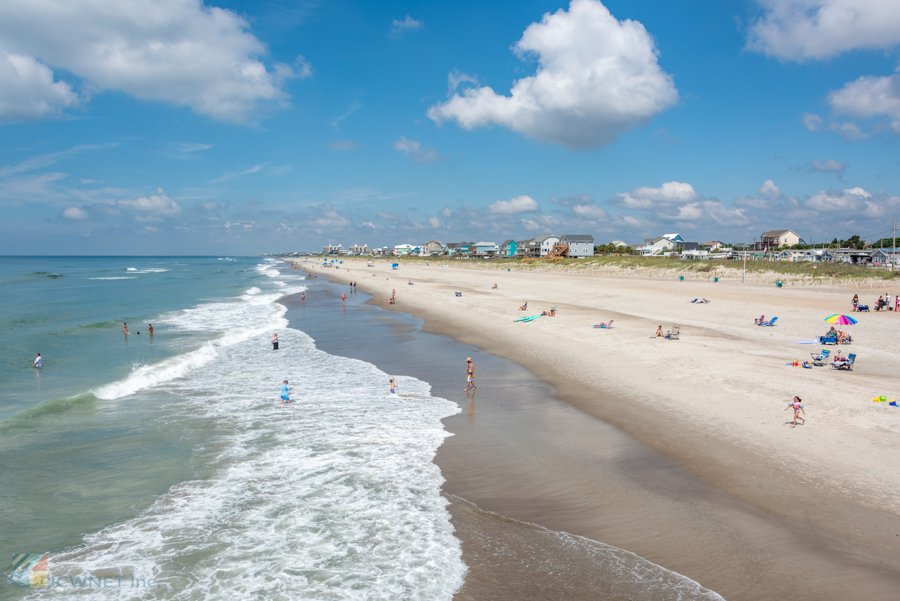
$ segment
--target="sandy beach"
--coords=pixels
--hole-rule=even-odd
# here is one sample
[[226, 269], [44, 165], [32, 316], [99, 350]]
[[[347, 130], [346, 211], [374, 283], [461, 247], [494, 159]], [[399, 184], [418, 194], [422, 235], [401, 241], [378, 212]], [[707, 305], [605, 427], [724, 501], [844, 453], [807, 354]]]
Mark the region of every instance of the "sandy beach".
[[[427, 331], [438, 332], [520, 364], [556, 389], [556, 396], [576, 411], [563, 429], [560, 414], [545, 425], [561, 457], [546, 459], [549, 466], [585, 464], [564, 483], [538, 466], [518, 472], [506, 461], [503, 486], [472, 469], [453, 465], [453, 437], [442, 448], [437, 460], [448, 480], [445, 490], [498, 514], [618, 546], [692, 578], [730, 599], [778, 599], [778, 592], [790, 590], [790, 598], [848, 598], [864, 591], [869, 599], [893, 599], [900, 588], [900, 505], [896, 501], [900, 487], [900, 409], [871, 401], [876, 395], [899, 396], [894, 313], [863, 313], [852, 327], [853, 345], [830, 348], [859, 356], [852, 373], [825, 367], [806, 369], [784, 365], [795, 359], [804, 360], [820, 346], [795, 344], [826, 332], [825, 316], [848, 311], [853, 291], [837, 289], [671, 280], [474, 268], [456, 263], [404, 264], [395, 272], [382, 260], [372, 269], [363, 262], [345, 261], [341, 270], [317, 268], [312, 261], [297, 265], [340, 282], [354, 281], [380, 305], [396, 290], [398, 304], [387, 307], [422, 317]], [[632, 458], [629, 473], [653, 479], [614, 496], [592, 470], [592, 457], [605, 447], [596, 430], [580, 432], [591, 416], [656, 451], [665, 460]], [[808, 423], [791, 428], [787, 401], [795, 394], [803, 399]], [[559, 317], [515, 324], [515, 319], [557, 306]], [[652, 336], [658, 327], [681, 326], [681, 340], [663, 340]], [[646, 519], [639, 524], [611, 511], [624, 503]], [[780, 318], [775, 328], [756, 327], [753, 320], [762, 315]], [[860, 294], [872, 306], [880, 290]], [[709, 304], [691, 304], [692, 298], [709, 298]], [[591, 327], [612, 320], [612, 330]], [[521, 503], [523, 493], [536, 501]], [[517, 310], [527, 300], [529, 312]]]

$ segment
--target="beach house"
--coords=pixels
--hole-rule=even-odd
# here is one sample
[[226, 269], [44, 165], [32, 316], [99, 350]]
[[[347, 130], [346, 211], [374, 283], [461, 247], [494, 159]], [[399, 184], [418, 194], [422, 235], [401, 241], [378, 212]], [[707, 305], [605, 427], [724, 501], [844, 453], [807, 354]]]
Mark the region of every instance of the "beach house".
[[482, 241], [473, 245], [473, 254], [480, 257], [491, 257], [496, 256], [499, 252], [499, 246], [495, 243]]
[[766, 232], [761, 235], [760, 241], [756, 243], [756, 250], [770, 250], [788, 247], [803, 243], [803, 240], [796, 233], [791, 230], [774, 230]]
[[560, 236], [550, 234], [546, 235], [542, 235], [534, 240], [539, 241], [539, 246], [540, 252], [539, 256], [543, 257], [550, 253], [554, 246], [560, 242]]
[[412, 252], [415, 247], [409, 244], [394, 245], [394, 254], [397, 256], [403, 256], [408, 255]]
[[505, 258], [510, 258], [516, 256], [519, 248], [519, 243], [512, 239], [510, 239], [501, 244], [499, 248], [499, 256]]
[[594, 238], [589, 235], [564, 235], [559, 239], [559, 244], [568, 245], [568, 256], [571, 258], [582, 258], [594, 255]]
[[419, 252], [420, 256], [430, 256], [437, 255], [441, 254], [444, 249], [444, 245], [440, 242], [435, 240], [431, 240], [419, 246]]

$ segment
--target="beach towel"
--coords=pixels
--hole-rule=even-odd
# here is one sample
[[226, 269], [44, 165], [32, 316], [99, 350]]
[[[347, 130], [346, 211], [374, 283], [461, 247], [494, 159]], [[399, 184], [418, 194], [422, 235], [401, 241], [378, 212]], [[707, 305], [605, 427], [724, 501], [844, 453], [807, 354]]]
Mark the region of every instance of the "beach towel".
[[817, 344], [820, 342], [817, 340], [810, 340], [808, 341], [794, 341], [795, 343], [800, 344]]

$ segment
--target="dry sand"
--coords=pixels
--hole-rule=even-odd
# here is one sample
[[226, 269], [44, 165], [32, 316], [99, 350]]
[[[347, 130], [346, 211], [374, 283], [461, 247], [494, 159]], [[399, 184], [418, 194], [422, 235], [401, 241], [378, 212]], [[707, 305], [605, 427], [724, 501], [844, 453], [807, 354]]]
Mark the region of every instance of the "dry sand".
[[[862, 564], [874, 559], [885, 580], [872, 598], [881, 598], [897, 577], [900, 524], [900, 469], [900, 409], [871, 401], [877, 395], [900, 398], [896, 313], [859, 314], [860, 324], [848, 328], [855, 338], [852, 346], [830, 347], [859, 355], [853, 372], [840, 372], [829, 367], [809, 369], [784, 366], [793, 359], [805, 359], [820, 346], [794, 344], [827, 331], [824, 316], [848, 311], [852, 292], [815, 288], [779, 288], [727, 282], [686, 281], [479, 269], [453, 262], [403, 265], [395, 272], [384, 261], [369, 269], [364, 262], [345, 261], [342, 270], [314, 268], [312, 262], [299, 265], [341, 281], [353, 280], [383, 303], [396, 288], [398, 304], [392, 307], [421, 316], [432, 329], [518, 362], [558, 389], [560, 397], [586, 413], [612, 423], [686, 467], [711, 486], [776, 518], [808, 529], [813, 546], [820, 534], [845, 543], [858, 555], [848, 562]], [[795, 394], [804, 399], [807, 423], [791, 429], [787, 402]], [[542, 317], [530, 323], [513, 323], [514, 319], [550, 308], [558, 304], [558, 319]], [[681, 340], [671, 341], [652, 337], [657, 327], [681, 326]], [[777, 327], [755, 327], [753, 318], [779, 316]], [[593, 533], [577, 532], [577, 516], [562, 529], [588, 537]], [[612, 330], [594, 329], [592, 324], [615, 319]], [[650, 549], [629, 548], [657, 562]], [[710, 304], [691, 304], [691, 298], [710, 298]], [[685, 569], [672, 557], [666, 567]], [[873, 306], [878, 293], [861, 300]], [[529, 312], [517, 311], [528, 300]], [[558, 525], [531, 519], [550, 528]]]

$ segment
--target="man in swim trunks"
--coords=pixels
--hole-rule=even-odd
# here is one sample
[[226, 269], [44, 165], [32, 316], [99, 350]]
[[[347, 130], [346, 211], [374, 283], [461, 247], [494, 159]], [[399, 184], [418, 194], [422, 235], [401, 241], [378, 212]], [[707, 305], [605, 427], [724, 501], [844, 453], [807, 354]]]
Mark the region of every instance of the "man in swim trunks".
[[288, 404], [292, 404], [289, 396], [290, 391], [294, 388], [288, 388], [288, 381], [284, 379], [281, 389], [281, 404], [287, 403]]
[[471, 386], [473, 391], [477, 390], [474, 383], [474, 365], [470, 356], [467, 360], [467, 367], [466, 371], [467, 379], [467, 385], [465, 391], [463, 391], [467, 393], [469, 389], [469, 386]]

